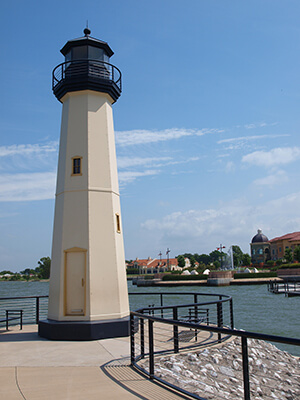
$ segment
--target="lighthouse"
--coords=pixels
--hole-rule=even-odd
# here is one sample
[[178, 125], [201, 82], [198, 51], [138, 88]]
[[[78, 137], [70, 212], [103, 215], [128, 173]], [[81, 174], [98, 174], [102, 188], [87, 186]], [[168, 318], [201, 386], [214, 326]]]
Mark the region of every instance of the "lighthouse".
[[83, 37], [68, 41], [61, 50], [66, 61], [54, 68], [52, 86], [54, 95], [62, 104], [62, 114], [57, 179], [49, 293], [48, 319], [39, 323], [39, 334], [44, 337], [57, 340], [90, 340], [125, 336], [129, 336], [129, 310], [124, 250], [113, 121], [112, 104], [118, 100], [122, 90], [121, 71], [110, 63], [110, 57], [114, 54], [108, 43], [91, 37], [91, 31], [86, 27]]

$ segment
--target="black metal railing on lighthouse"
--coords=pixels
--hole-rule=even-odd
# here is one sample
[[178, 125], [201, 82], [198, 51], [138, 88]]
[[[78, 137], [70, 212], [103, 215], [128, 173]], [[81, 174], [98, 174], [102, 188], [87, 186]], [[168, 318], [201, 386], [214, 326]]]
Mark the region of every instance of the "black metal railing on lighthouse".
[[122, 75], [120, 70], [115, 66], [106, 62], [93, 59], [81, 59], [79, 60], [73, 60], [62, 63], [55, 67], [52, 74], [52, 88], [55, 95], [59, 99], [66, 93], [71, 91], [86, 90], [91, 90], [109, 93], [115, 102], [120, 95], [122, 90]]

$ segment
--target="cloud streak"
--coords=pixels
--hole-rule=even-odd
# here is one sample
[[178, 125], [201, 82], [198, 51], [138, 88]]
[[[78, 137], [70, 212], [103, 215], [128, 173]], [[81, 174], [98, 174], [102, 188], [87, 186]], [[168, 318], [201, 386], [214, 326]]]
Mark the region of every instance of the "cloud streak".
[[217, 142], [218, 144], [229, 143], [243, 142], [259, 140], [264, 139], [271, 139], [281, 137], [287, 137], [291, 135], [285, 134], [269, 134], [271, 135], [265, 134], [267, 135], [261, 135], [245, 136], [233, 138], [229, 138], [220, 140]]
[[28, 201], [54, 199], [56, 176], [56, 172], [45, 172], [43, 173], [31, 173], [9, 174], [0, 175], [0, 202], [19, 201]]
[[158, 170], [150, 169], [151, 170], [146, 170], [141, 172], [137, 171], [122, 171], [118, 173], [120, 185], [123, 186], [128, 183], [130, 183], [137, 179], [138, 178], [146, 176], [150, 176], [157, 175], [162, 171]]
[[275, 173], [262, 178], [256, 179], [253, 183], [258, 186], [267, 187], [271, 187], [278, 186], [289, 181], [289, 179], [285, 171], [280, 170]]
[[157, 244], [162, 243], [172, 243], [172, 246], [180, 251], [187, 252], [209, 252], [213, 250], [212, 246], [213, 242], [217, 245], [222, 240], [227, 247], [233, 244], [238, 244], [242, 247], [244, 251], [249, 251], [249, 244], [257, 229], [262, 227], [265, 234], [271, 238], [289, 232], [299, 230], [300, 219], [298, 210], [300, 199], [300, 192], [296, 192], [279, 198], [256, 205], [250, 205], [246, 199], [237, 199], [226, 204], [222, 204], [218, 207], [209, 209], [193, 209], [184, 212], [180, 211], [169, 214], [159, 219], [147, 219], [141, 224], [142, 230], [156, 233]]
[[0, 146], [0, 157], [10, 157], [18, 155], [24, 156], [24, 157], [38, 154], [43, 153], [57, 153], [58, 151], [58, 142], [50, 142], [42, 145], [38, 144], [29, 144], [25, 145], [25, 144], [5, 146]]
[[242, 162], [251, 165], [260, 166], [268, 168], [271, 167], [275, 167], [279, 165], [285, 165], [291, 163], [300, 159], [300, 147], [283, 147], [281, 148], [275, 148], [269, 151], [256, 151], [246, 155], [242, 157]]
[[224, 131], [220, 129], [186, 129], [172, 128], [174, 129], [156, 130], [142, 130], [120, 131], [116, 131], [116, 144], [120, 146], [129, 146], [136, 145], [147, 144], [179, 139], [183, 137], [196, 136], [202, 136], [208, 134], [220, 133]]

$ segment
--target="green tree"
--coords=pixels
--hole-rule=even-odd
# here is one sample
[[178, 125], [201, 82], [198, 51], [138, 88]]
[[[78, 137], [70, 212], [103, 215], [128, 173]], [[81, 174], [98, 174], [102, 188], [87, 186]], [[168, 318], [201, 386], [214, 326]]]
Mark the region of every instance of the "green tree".
[[235, 267], [239, 267], [241, 265], [243, 257], [243, 253], [239, 246], [235, 245], [232, 246], [233, 258], [233, 262]]
[[198, 264], [204, 263], [202, 264], [208, 265], [211, 261], [210, 256], [206, 254], [200, 254], [202, 255], [198, 255], [197, 259], [195, 256], [196, 260], [200, 263]]
[[285, 253], [284, 257], [288, 263], [292, 263], [293, 261], [293, 253], [291, 248], [287, 248], [285, 249]]
[[14, 273], [8, 270], [4, 270], [0, 272], [1, 276], [2, 275], [8, 274], [13, 275]]
[[22, 271], [20, 271], [20, 274], [25, 275], [32, 275], [30, 274], [34, 275], [36, 273], [34, 269], [27, 268]]
[[189, 253], [185, 253], [182, 255], [186, 258], [191, 259], [193, 256], [193, 254]]
[[251, 257], [248, 253], [244, 253], [242, 257], [242, 264], [245, 266], [250, 266], [251, 262]]
[[195, 267], [195, 258], [193, 257], [191, 257], [190, 262], [191, 268], [194, 269]]
[[38, 263], [39, 265], [36, 269], [35, 267], [35, 272], [38, 274], [39, 278], [44, 279], [49, 279], [50, 275], [50, 271], [51, 261], [50, 257], [42, 257]]
[[218, 261], [221, 259], [221, 255], [220, 251], [216, 250], [212, 251], [210, 254], [209, 252], [210, 262], [213, 263], [216, 261], [220, 262]]
[[294, 252], [294, 259], [299, 262], [300, 262], [300, 247], [299, 245], [295, 247]]
[[213, 264], [215, 268], [216, 269], [220, 269], [221, 263], [217, 260], [216, 259], [213, 263]]
[[178, 265], [180, 268], [184, 268], [185, 266], [185, 259], [183, 255], [180, 255], [177, 257]]

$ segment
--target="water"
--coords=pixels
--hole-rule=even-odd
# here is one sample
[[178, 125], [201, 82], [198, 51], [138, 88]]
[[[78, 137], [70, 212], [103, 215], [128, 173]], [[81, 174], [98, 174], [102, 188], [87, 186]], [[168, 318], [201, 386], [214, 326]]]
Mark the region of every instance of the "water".
[[[128, 280], [128, 286], [129, 292], [149, 293], [152, 292], [158, 293], [162, 292], [175, 292], [179, 294], [183, 292], [189, 292], [212, 293], [228, 295], [233, 298], [234, 318], [234, 322], [235, 328], [243, 329], [249, 331], [291, 337], [300, 338], [300, 297], [285, 297], [283, 294], [277, 295], [269, 293], [267, 289], [267, 285], [231, 286], [223, 287], [179, 287], [158, 288], [152, 287], [137, 287]], [[8, 282], [0, 281], [0, 297], [27, 296], [31, 296], [48, 295], [49, 286], [49, 282]], [[146, 295], [148, 296], [130, 296], [130, 307], [132, 310], [152, 304], [159, 306], [159, 296]], [[180, 296], [174, 296], [163, 304], [168, 305], [175, 301], [177, 304], [180, 300]], [[277, 346], [291, 352], [290, 346], [280, 345]], [[300, 355], [299, 347], [292, 351], [295, 354]], [[187, 302], [192, 301], [190, 297]]]

